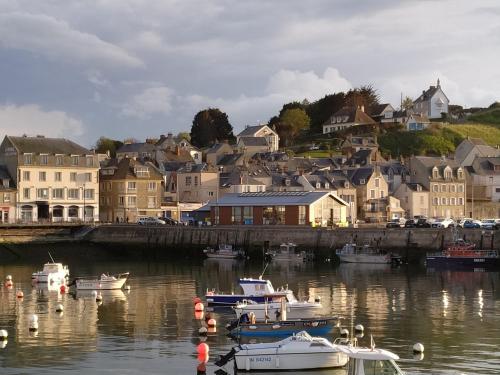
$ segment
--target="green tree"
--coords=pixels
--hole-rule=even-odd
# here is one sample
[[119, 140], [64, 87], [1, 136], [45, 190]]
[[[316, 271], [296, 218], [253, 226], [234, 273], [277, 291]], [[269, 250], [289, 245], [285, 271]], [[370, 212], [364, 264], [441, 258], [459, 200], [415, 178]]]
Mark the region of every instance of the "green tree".
[[379, 95], [373, 85], [369, 84], [370, 85], [364, 85], [357, 88], [351, 90], [346, 94], [345, 101], [345, 105], [351, 107], [356, 107], [363, 106], [366, 113], [371, 114], [372, 108], [379, 104]]
[[307, 105], [306, 104], [295, 101], [283, 105], [282, 109], [280, 111], [279, 116], [281, 119], [285, 111], [292, 109], [306, 109]]
[[336, 112], [344, 106], [345, 96], [346, 95], [342, 92], [334, 94], [326, 95], [326, 96], [312, 103], [307, 107], [306, 111], [310, 119], [310, 127], [311, 133], [322, 133], [322, 126], [328, 119], [332, 114]]
[[116, 140], [115, 140], [101, 136], [97, 141], [95, 145], [95, 148], [96, 152], [101, 153], [105, 153], [109, 152], [110, 156], [112, 157], [116, 157], [116, 150], [120, 148], [123, 144], [123, 142]]
[[193, 121], [190, 134], [192, 144], [197, 147], [205, 147], [213, 144], [219, 141], [226, 140], [233, 142], [235, 141], [235, 137], [233, 133], [233, 128], [229, 122], [227, 114], [216, 108], [208, 108], [197, 113], [194, 118]]
[[310, 123], [310, 119], [304, 109], [298, 108], [285, 110], [280, 117], [280, 122], [277, 128], [279, 135], [284, 137], [285, 141], [285, 146], [289, 146], [292, 144], [291, 140], [297, 136], [302, 130], [309, 128]]
[[191, 140], [191, 136], [189, 132], [179, 132], [174, 138], [174, 139], [176, 142], [180, 142], [183, 139], [185, 139], [190, 142]]
[[407, 96], [406, 96], [402, 102], [402, 110], [408, 110], [412, 108], [413, 106], [413, 101], [411, 97]]

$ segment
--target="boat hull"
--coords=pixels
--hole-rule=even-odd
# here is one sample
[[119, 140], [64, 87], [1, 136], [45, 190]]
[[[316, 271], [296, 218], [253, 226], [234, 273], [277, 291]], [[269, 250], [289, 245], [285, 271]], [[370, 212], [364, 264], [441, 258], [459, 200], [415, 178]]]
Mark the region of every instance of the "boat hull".
[[[257, 321], [261, 320], [262, 321], [266, 320], [266, 310], [267, 312], [267, 321], [274, 321], [279, 320], [280, 316], [281, 304], [277, 303], [269, 303], [266, 308], [264, 304], [250, 304], [243, 306], [238, 306], [233, 309], [239, 319], [242, 314], [253, 312]], [[321, 315], [322, 309], [321, 304], [299, 303], [287, 304], [287, 319], [311, 319]]]
[[239, 256], [239, 254], [224, 254], [210, 253], [206, 253], [207, 258], [212, 259], [237, 259]]
[[232, 306], [236, 305], [244, 300], [249, 300], [253, 301], [257, 303], [264, 303], [266, 297], [262, 296], [257, 296], [235, 295], [222, 295], [205, 295], [206, 300], [208, 305], [215, 306]]
[[248, 351], [242, 350], [235, 355], [236, 368], [241, 371], [270, 371], [293, 370], [305, 370], [322, 369], [340, 367], [344, 366], [347, 362], [348, 358], [345, 354], [338, 352], [315, 352], [311, 351], [305, 352], [282, 352], [275, 349], [260, 354], [252, 353], [247, 355]]
[[282, 321], [270, 323], [259, 322], [254, 324], [241, 324], [230, 332], [235, 336], [289, 336], [305, 330], [308, 334], [316, 336], [322, 336], [326, 335], [333, 330], [337, 323], [337, 319], [303, 319]]
[[126, 278], [121, 278], [121, 279], [105, 281], [104, 280], [86, 279], [76, 279], [76, 290], [110, 290], [121, 289], [126, 282]]
[[38, 283], [54, 283], [63, 284], [66, 282], [70, 272], [45, 273], [41, 271], [32, 274], [32, 281]]
[[441, 256], [435, 255], [437, 256], [426, 256], [426, 262], [428, 267], [441, 268], [486, 268], [490, 269], [500, 267], [500, 258], [494, 257], [480, 257], [482, 256], [474, 257], [453, 257]]
[[381, 255], [355, 254], [337, 254], [339, 258], [341, 263], [360, 263], [383, 264], [391, 264], [391, 256]]

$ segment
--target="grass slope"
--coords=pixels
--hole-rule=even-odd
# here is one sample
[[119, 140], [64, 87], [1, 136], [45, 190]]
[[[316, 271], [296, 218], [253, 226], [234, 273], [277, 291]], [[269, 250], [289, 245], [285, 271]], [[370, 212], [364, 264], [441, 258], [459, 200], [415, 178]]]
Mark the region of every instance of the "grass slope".
[[443, 127], [448, 130], [455, 133], [464, 139], [467, 137], [475, 138], [479, 138], [483, 139], [486, 143], [493, 146], [500, 145], [500, 125], [473, 123], [469, 123], [465, 124], [452, 124], [444, 125]]
[[493, 108], [481, 111], [470, 116], [469, 116], [468, 120], [471, 122], [476, 123], [491, 124], [496, 125], [500, 125], [500, 108], [495, 107]]

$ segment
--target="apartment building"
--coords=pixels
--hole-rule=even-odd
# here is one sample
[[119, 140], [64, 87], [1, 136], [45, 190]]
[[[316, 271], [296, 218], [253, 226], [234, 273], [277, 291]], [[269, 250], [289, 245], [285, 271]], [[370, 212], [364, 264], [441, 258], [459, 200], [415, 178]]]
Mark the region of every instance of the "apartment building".
[[455, 160], [444, 157], [415, 156], [410, 158], [409, 166], [411, 182], [421, 184], [429, 193], [429, 207], [428, 211], [430, 217], [440, 217], [461, 218], [465, 216], [466, 200], [466, 178], [465, 171]]
[[197, 164], [188, 163], [177, 171], [177, 182], [178, 202], [193, 203], [204, 203], [217, 198], [219, 186], [219, 173], [217, 169], [205, 163]]
[[99, 217], [99, 208], [98, 204], [99, 194], [98, 184], [99, 178], [98, 172], [99, 167], [97, 154], [69, 140], [62, 138], [47, 138], [43, 136], [28, 137], [5, 136], [0, 148], [0, 164], [4, 165], [13, 180], [18, 192], [16, 202], [16, 221], [27, 222], [54, 222], [97, 221]]
[[100, 215], [101, 221], [108, 222], [136, 222], [139, 217], [150, 216], [162, 216], [161, 205], [161, 201], [163, 193], [163, 189], [162, 185], [163, 177], [159, 170], [151, 163], [125, 157], [121, 160], [111, 159], [103, 163], [100, 172]]
[[12, 179], [5, 166], [0, 166], [0, 223], [15, 223], [16, 194], [17, 192], [13, 184]]

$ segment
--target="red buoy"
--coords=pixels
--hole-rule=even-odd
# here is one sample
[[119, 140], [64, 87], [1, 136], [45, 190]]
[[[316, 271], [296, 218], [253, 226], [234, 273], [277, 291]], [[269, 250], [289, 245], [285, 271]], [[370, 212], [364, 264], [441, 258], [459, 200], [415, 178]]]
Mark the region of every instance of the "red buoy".
[[199, 302], [195, 304], [195, 311], [204, 311], [204, 307], [203, 303]]
[[193, 304], [196, 305], [197, 303], [201, 303], [202, 302], [201, 298], [197, 297], [196, 296], [193, 300]]
[[66, 287], [65, 285], [61, 285], [60, 288], [60, 293], [63, 294], [66, 292]]
[[200, 343], [197, 347], [197, 353], [200, 355], [207, 355], [208, 357], [209, 347], [206, 343], [205, 343]]

